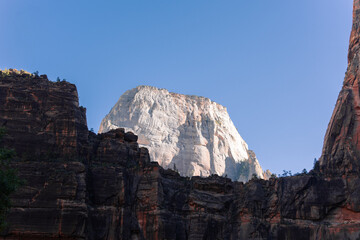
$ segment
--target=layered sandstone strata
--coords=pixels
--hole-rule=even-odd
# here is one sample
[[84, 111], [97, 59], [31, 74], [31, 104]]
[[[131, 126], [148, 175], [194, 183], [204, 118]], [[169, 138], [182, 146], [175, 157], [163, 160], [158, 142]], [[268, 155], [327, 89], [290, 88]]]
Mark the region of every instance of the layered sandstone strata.
[[101, 133], [121, 127], [138, 135], [140, 144], [149, 149], [151, 159], [158, 162], [164, 168], [177, 169], [182, 176], [208, 176], [212, 174], [216, 174], [229, 177], [233, 180], [242, 181], [248, 181], [254, 174], [260, 178], [268, 178], [268, 175], [264, 173], [254, 153], [248, 149], [248, 145], [241, 137], [229, 116], [225, 107], [207, 98], [197, 96], [172, 93], [166, 90], [148, 86], [139, 86], [124, 93], [109, 113], [102, 121], [99, 131]]
[[46, 75], [37, 76], [23, 71], [11, 70], [7, 71], [1, 71], [0, 92], [0, 127], [5, 127], [7, 132], [5, 144], [16, 149], [23, 159], [33, 157], [40, 158], [44, 158], [60, 156], [73, 157], [83, 154], [88, 137], [88, 132], [86, 120], [86, 109], [79, 106], [77, 89], [75, 85], [64, 81], [58, 82], [52, 82], [48, 80]]
[[[12, 197], [13, 207], [8, 216], [8, 229], [1, 233], [0, 239], [200, 239], [360, 239], [360, 179], [358, 169], [360, 156], [357, 142], [358, 130], [358, 98], [357, 81], [360, 76], [357, 69], [359, 49], [358, 37], [360, 22], [360, 0], [354, 0], [354, 24], [350, 47], [348, 72], [325, 138], [323, 155], [317, 167], [308, 174], [267, 180], [253, 179], [245, 184], [214, 175], [207, 178], [197, 177], [182, 177], [175, 171], [165, 170], [155, 162], [151, 162], [146, 148], [139, 148], [136, 136], [121, 129], [98, 135], [68, 125], [79, 121], [77, 95], [72, 95], [73, 101], [62, 102], [58, 97], [68, 92], [56, 94], [42, 94], [41, 105], [35, 96], [39, 96], [39, 89], [49, 85], [48, 91], [53, 91], [57, 87], [41, 78], [40, 86], [34, 88], [32, 84], [22, 85], [28, 77], [15, 72], [10, 76], [1, 74], [0, 79], [1, 106], [11, 103], [14, 108], [1, 108], [0, 122], [9, 127], [8, 135], [0, 145], [16, 148], [20, 157], [11, 163], [26, 182]], [[48, 125], [53, 126], [56, 119], [49, 117], [51, 110], [60, 111], [58, 104], [70, 112], [63, 114], [61, 122], [70, 123], [57, 125], [55, 132], [48, 133], [39, 119], [46, 119]], [[56, 153], [55, 157], [40, 158], [45, 146], [50, 146]], [[39, 111], [37, 106], [46, 106], [46, 101], [56, 104], [48, 111]], [[35, 110], [30, 111], [28, 120], [24, 117], [30, 106]], [[64, 139], [71, 140], [72, 145], [63, 145]], [[72, 88], [70, 84], [64, 83], [64, 89]], [[75, 153], [77, 158], [70, 157], [69, 153]], [[36, 123], [37, 129], [31, 126], [32, 122]], [[24, 159], [24, 151], [30, 155]], [[23, 134], [31, 139], [22, 139]], [[16, 93], [14, 98], [11, 92]], [[35, 137], [44, 135], [48, 137]]]

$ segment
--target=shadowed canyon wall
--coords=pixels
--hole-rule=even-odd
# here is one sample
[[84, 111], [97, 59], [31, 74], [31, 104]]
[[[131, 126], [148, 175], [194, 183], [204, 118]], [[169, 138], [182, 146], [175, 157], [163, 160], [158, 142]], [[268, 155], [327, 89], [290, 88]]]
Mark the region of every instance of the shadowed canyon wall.
[[87, 130], [84, 109], [78, 106], [78, 99], [75, 86], [66, 82], [54, 83], [47, 80], [46, 76], [38, 77], [15, 71], [1, 72], [0, 83], [0, 125], [6, 127], [8, 134], [0, 145], [15, 148], [19, 155], [12, 163], [26, 183], [12, 196], [13, 206], [8, 216], [9, 227], [2, 234], [0, 239], [360, 239], [360, 184], [359, 171], [360, 161], [358, 137], [360, 133], [359, 123], [359, 52], [360, 0], [354, 0], [354, 23], [350, 40], [349, 64], [344, 83], [325, 137], [322, 157], [310, 173], [284, 178], [254, 179], [245, 184], [214, 175], [207, 178], [195, 177], [183, 177], [171, 170], [165, 170], [156, 163], [150, 162], [148, 151], [138, 146], [137, 136], [120, 129], [97, 135]]

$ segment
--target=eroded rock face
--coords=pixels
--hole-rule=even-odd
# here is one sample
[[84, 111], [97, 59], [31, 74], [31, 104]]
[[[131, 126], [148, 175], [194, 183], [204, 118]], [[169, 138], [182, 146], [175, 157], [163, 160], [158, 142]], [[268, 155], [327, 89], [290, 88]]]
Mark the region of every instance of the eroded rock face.
[[227, 176], [234, 180], [247, 181], [255, 174], [261, 178], [267, 178], [253, 152], [249, 152], [246, 142], [242, 139], [230, 118], [225, 107], [212, 101], [208, 98], [171, 93], [166, 90], [148, 86], [140, 86], [124, 93], [109, 113], [102, 121], [99, 131], [101, 133], [123, 126], [127, 131], [131, 131], [137, 134], [141, 145], [149, 149], [151, 159], [158, 162], [164, 168], [175, 168], [184, 176], [208, 176], [212, 174]]
[[[359, 155], [356, 138], [357, 134], [357, 78], [356, 59], [359, 49], [355, 39], [356, 33], [352, 33], [349, 57], [349, 69], [325, 138], [323, 155], [318, 166], [310, 173], [286, 178], [254, 179], [246, 183], [232, 181], [228, 178], [212, 175], [206, 178], [198, 177], [182, 177], [175, 171], [163, 169], [157, 162], [151, 162], [147, 149], [138, 147], [137, 136], [120, 128], [100, 135], [83, 131], [80, 135], [67, 134], [78, 132], [77, 128], [69, 124], [78, 121], [77, 102], [55, 100], [67, 93], [43, 94], [41, 105], [35, 96], [39, 96], [39, 89], [29, 84], [24, 87], [17, 81], [24, 81], [23, 76], [17, 72], [9, 77], [0, 75], [0, 89], [3, 105], [15, 107], [1, 108], [0, 122], [10, 125], [7, 138], [0, 145], [16, 148], [20, 157], [11, 163], [17, 169], [20, 177], [27, 181], [12, 197], [13, 206], [8, 216], [9, 228], [0, 234], [0, 239], [93, 239], [190, 239], [194, 240], [215, 239], [360, 239], [360, 178], [358, 173]], [[39, 118], [48, 121], [46, 125], [54, 126], [56, 119], [49, 117], [48, 111], [39, 111], [48, 102], [59, 104], [70, 113], [63, 112], [61, 122], [70, 123], [57, 125], [55, 133], [48, 133]], [[43, 144], [57, 150], [54, 158], [38, 158], [44, 150]], [[360, 0], [354, 0], [354, 24], [353, 31], [357, 31], [359, 15]], [[21, 134], [30, 138], [44, 134], [48, 137], [33, 138], [38, 142], [30, 143]], [[44, 77], [39, 84], [51, 87], [53, 83], [46, 83]], [[38, 106], [30, 108], [29, 119], [23, 118], [30, 106]], [[76, 153], [76, 159], [69, 157], [69, 153]], [[27, 152], [30, 156], [24, 158], [21, 151]], [[73, 145], [63, 145], [65, 139]], [[51, 106], [57, 113], [58, 106]]]
[[359, 87], [360, 73], [359, 67], [360, 65], [360, 48], [359, 44], [360, 36], [360, 0], [354, 0], [353, 23], [350, 39], [350, 43], [348, 57], [348, 66], [342, 89], [340, 93], [332, 116], [326, 133], [322, 154], [320, 161], [320, 168], [321, 172], [329, 176], [336, 175], [349, 175], [353, 174], [358, 175], [360, 172], [360, 160], [359, 156], [360, 146], [360, 91]]
[[[326, 180], [319, 176], [311, 175], [266, 180], [252, 180], [245, 184], [218, 176], [186, 178], [171, 170], [165, 170], [156, 163], [151, 163], [139, 168], [125, 168], [119, 165], [105, 165], [99, 162], [87, 167], [83, 164], [74, 162], [66, 163], [22, 162], [15, 165], [19, 170], [20, 176], [27, 180], [28, 184], [20, 189], [13, 197], [13, 207], [8, 218], [10, 225], [5, 239], [180, 239], [357, 239], [360, 235], [360, 212], [347, 205], [353, 190], [360, 190], [347, 188], [345, 181], [341, 178]], [[354, 206], [359, 206], [356, 202]]]
[[19, 175], [22, 179], [26, 180], [26, 185], [12, 196], [12, 208], [7, 220], [10, 224], [9, 233], [6, 239], [52, 239], [58, 236], [68, 239], [80, 239], [86, 237], [85, 231], [89, 214], [86, 199], [87, 192], [86, 175], [86, 167], [81, 163], [76, 162], [62, 163], [40, 162], [21, 162], [13, 165], [18, 169]]
[[23, 71], [11, 70], [6, 72], [0, 71], [0, 127], [5, 127], [7, 132], [4, 143], [17, 151], [23, 159], [31, 160], [30, 157], [35, 158], [44, 158], [61, 156], [69, 158], [83, 155], [88, 137], [88, 132], [86, 120], [86, 112], [85, 108], [79, 106], [76, 86], [67, 82], [54, 82], [48, 81], [46, 75], [36, 76]]

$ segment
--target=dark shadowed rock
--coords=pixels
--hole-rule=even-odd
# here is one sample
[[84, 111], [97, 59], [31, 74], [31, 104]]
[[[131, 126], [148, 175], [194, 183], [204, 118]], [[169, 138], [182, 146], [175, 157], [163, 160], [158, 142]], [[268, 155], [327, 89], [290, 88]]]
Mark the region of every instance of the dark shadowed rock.
[[156, 162], [151, 162], [146, 148], [139, 148], [136, 135], [120, 129], [97, 135], [87, 130], [85, 110], [78, 106], [78, 98], [75, 86], [66, 82], [54, 83], [20, 71], [0, 72], [0, 123], [8, 129], [8, 135], [1, 144], [16, 149], [20, 157], [11, 163], [26, 182], [12, 197], [13, 206], [8, 216], [9, 227], [1, 234], [0, 239], [178, 239], [330, 239], [360, 239], [360, 185], [359, 170], [360, 98], [358, 85], [359, 73], [360, 0], [354, 0], [354, 23], [350, 43], [348, 71], [324, 141], [323, 154], [316, 168], [310, 173], [285, 178], [253, 179], [245, 184], [214, 175], [207, 178], [195, 177], [182, 177], [175, 171], [165, 170]]
[[135, 135], [131, 132], [127, 132], [125, 135], [125, 141], [132, 142], [137, 142], [138, 138], [139, 137]]
[[27, 160], [33, 160], [41, 158], [46, 159], [50, 157], [55, 158], [59, 157], [68, 158], [74, 158], [84, 153], [86, 147], [88, 136], [88, 132], [86, 120], [86, 112], [85, 108], [79, 106], [77, 89], [75, 85], [65, 82], [60, 82], [56, 83], [48, 81], [46, 77], [38, 78], [32, 75], [22, 74], [16, 70], [12, 70], [7, 73], [1, 71], [0, 92], [0, 127], [5, 127], [7, 132], [4, 143], [9, 147], [14, 148], [22, 159]]

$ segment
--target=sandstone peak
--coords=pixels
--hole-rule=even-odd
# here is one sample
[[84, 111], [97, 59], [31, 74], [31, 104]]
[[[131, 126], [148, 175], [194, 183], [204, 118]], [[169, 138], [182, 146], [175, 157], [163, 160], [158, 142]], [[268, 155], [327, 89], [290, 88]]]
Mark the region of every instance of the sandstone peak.
[[[24, 181], [23, 186], [11, 196], [12, 206], [7, 216], [8, 228], [0, 233], [0, 239], [203, 239], [360, 239], [360, 226], [359, 129], [359, 46], [358, 35], [360, 0], [354, 0], [354, 26], [350, 44], [348, 72], [326, 135], [320, 169], [295, 176], [277, 178], [272, 176], [268, 181], [253, 179], [245, 184], [214, 175], [207, 178], [196, 177], [186, 178], [171, 170], [165, 170], [155, 162], [150, 162], [147, 149], [138, 147], [135, 135], [119, 128], [100, 135], [87, 131], [85, 110], [79, 107], [76, 86], [65, 82], [60, 84], [20, 75], [0, 75], [0, 126], [6, 126], [9, 135], [0, 144], [14, 149], [22, 156], [28, 152], [33, 158], [10, 162]], [[199, 114], [198, 106], [189, 104], [184, 96], [178, 101], [164, 106], [176, 109], [181, 117], [183, 108], [192, 106], [194, 110], [184, 118], [192, 127], [183, 137], [194, 136], [194, 130], [204, 130], [205, 123], [215, 125], [216, 121], [206, 115], [204, 110]], [[135, 95], [135, 99], [128, 97], [131, 116], [127, 115], [129, 121], [149, 118], [140, 118], [142, 107], [155, 119], [165, 112], [159, 111], [162, 102], [158, 102], [155, 108], [149, 109], [145, 101], [138, 109], [135, 103], [143, 97]], [[55, 160], [47, 154], [51, 150], [57, 151], [62, 157], [70, 154], [69, 158]], [[201, 143], [214, 133], [207, 131], [201, 131], [203, 138], [193, 138]], [[157, 129], [159, 123], [150, 121], [149, 129]], [[250, 151], [246, 151], [252, 162], [257, 157]], [[226, 137], [217, 128], [211, 128], [222, 138]], [[163, 121], [162, 129], [174, 120]], [[206, 121], [193, 120], [198, 115]], [[149, 97], [156, 99], [157, 93]], [[44, 159], [39, 158], [45, 152]], [[174, 103], [184, 103], [178, 106]], [[165, 139], [164, 144], [170, 141]]]
[[161, 166], [178, 170], [183, 176], [208, 176], [212, 174], [227, 176], [234, 180], [247, 181], [254, 174], [261, 178], [265, 178], [263, 172], [254, 153], [250, 152], [247, 145], [238, 132], [230, 118], [225, 107], [207, 98], [193, 95], [185, 95], [171, 92], [167, 90], [149, 86], [139, 86], [125, 92], [119, 99], [108, 115], [103, 119], [99, 129], [100, 133], [123, 126], [127, 131], [132, 131], [139, 136], [139, 144], [148, 148], [153, 161], [157, 161]]
[[205, 101], [216, 104], [218, 107], [226, 109], [226, 107], [218, 103], [217, 103], [206, 97], [196, 95], [188, 94], [183, 94], [172, 92], [164, 88], [160, 88], [152, 86], [146, 85], [140, 85], [128, 91], [136, 90], [139, 91], [150, 91], [157, 92], [157, 91], [165, 93], [171, 95], [176, 96], [187, 97], [187, 98], [196, 100], [201, 101]]

